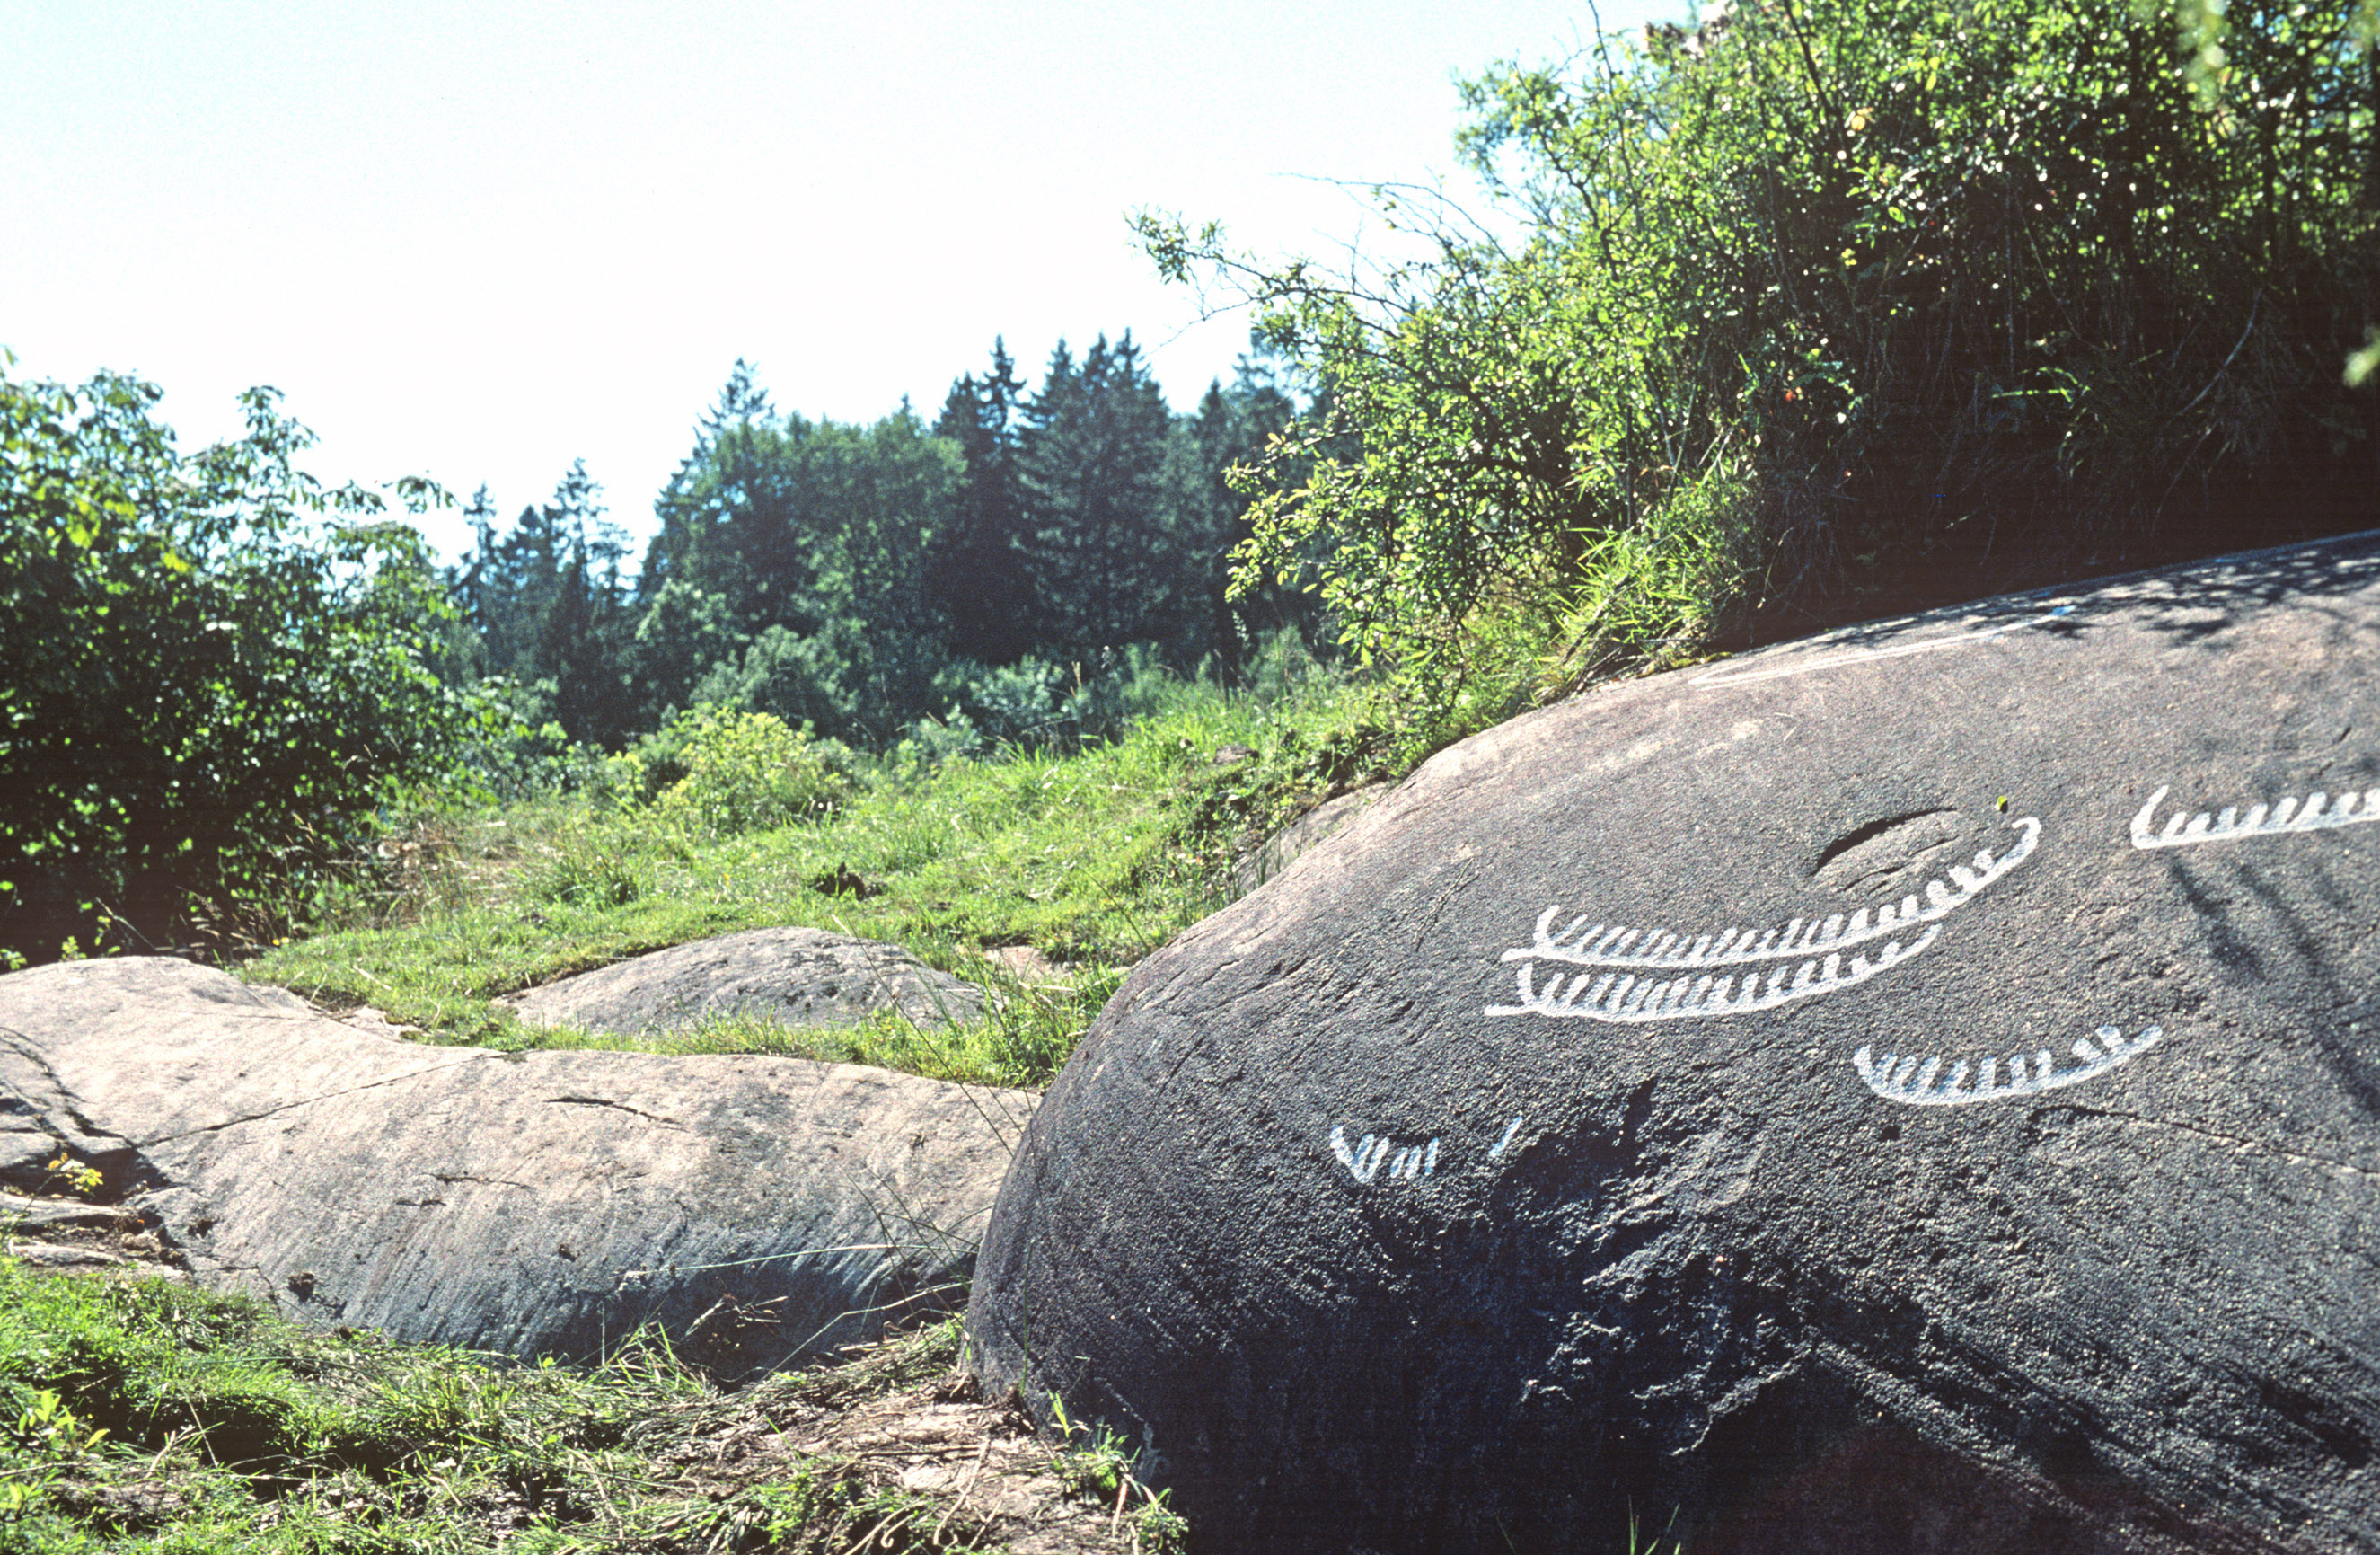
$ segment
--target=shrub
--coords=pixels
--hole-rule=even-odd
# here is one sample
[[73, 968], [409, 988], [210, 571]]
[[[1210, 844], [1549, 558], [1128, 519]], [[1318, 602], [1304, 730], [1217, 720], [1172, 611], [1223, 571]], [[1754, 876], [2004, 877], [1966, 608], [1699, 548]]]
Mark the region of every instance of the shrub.
[[[448, 615], [422, 541], [407, 524], [386, 521], [382, 496], [352, 487], [327, 491], [291, 462], [312, 440], [262, 389], [245, 395], [246, 436], [186, 456], [152, 412], [159, 389], [105, 373], [79, 389], [0, 378], [0, 945], [36, 961], [55, 957], [66, 942], [109, 950], [207, 933], [218, 941], [261, 934], [305, 892], [304, 881], [352, 848], [383, 799], [448, 770], [473, 712], [431, 673]], [[443, 496], [426, 482], [405, 481], [398, 492], [416, 510]]]
[[1473, 721], [1482, 675], [1524, 696], [1511, 651], [1515, 599], [1541, 611], [1536, 651], [1560, 664], [1658, 659], [1681, 638], [1745, 636], [1765, 620], [1793, 630], [1857, 611], [1864, 590], [2010, 587], [2010, 553], [2037, 573], [2151, 545], [2186, 517], [2194, 545], [2255, 543], [2365, 522], [2380, 434], [2380, 397], [2352, 385], [2351, 352], [2380, 336], [2380, 128], [2370, 89], [2380, 3], [2104, 4], [2092, 0], [1748, 0], [1706, 9], [1705, 24], [1601, 39], [1573, 69], [1500, 68], [1464, 86], [1463, 149], [1514, 236], [1404, 194], [1382, 196], [1391, 225], [1420, 234], [1427, 258], [1336, 274], [1232, 254], [1217, 229], [1143, 216], [1143, 240], [1169, 275], [1212, 269], [1259, 306], [1261, 339], [1299, 353], [1321, 380], [1316, 406], [1235, 479], [1256, 500], [1238, 589], [1312, 565], [1359, 655], [1389, 665], [1418, 720]]
[[807, 728], [796, 730], [772, 715], [704, 706], [683, 715], [672, 725], [685, 775], [662, 792], [654, 803], [654, 813], [662, 820], [691, 824], [714, 837], [780, 827], [832, 810], [851, 792], [846, 769], [850, 754], [836, 742], [814, 742]]
[[988, 744], [1030, 747], [1050, 743], [1058, 724], [1057, 692], [1061, 675], [1055, 667], [1029, 655], [1011, 665], [981, 668], [965, 680], [961, 696], [965, 715]]
[[1029, 748], [1074, 748], [1087, 742], [1116, 739], [1139, 720], [1160, 714], [1193, 693], [1193, 684], [1168, 667], [1155, 643], [1134, 643], [1098, 650], [1061, 666], [1028, 655], [1010, 666], [968, 666], [958, 681], [960, 708], [957, 714], [983, 743]]

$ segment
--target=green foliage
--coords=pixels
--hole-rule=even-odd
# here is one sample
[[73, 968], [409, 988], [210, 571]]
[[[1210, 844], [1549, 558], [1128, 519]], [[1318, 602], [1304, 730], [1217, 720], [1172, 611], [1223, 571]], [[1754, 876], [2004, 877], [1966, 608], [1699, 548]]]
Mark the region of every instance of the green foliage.
[[1069, 1417], [1062, 1400], [1052, 1395], [1048, 1402], [1053, 1424], [1059, 1428], [1060, 1447], [1051, 1467], [1070, 1495], [1116, 1509], [1114, 1522], [1131, 1522], [1135, 1548], [1154, 1555], [1172, 1555], [1182, 1549], [1188, 1524], [1170, 1508], [1170, 1491], [1153, 1489], [1139, 1479], [1140, 1454], [1127, 1447], [1123, 1438], [1108, 1426], [1096, 1427]]
[[952, 691], [967, 726], [990, 746], [1074, 750], [1088, 744], [1120, 738], [1138, 721], [1161, 715], [1201, 693], [1167, 667], [1156, 644], [1135, 642], [1122, 649], [1099, 650], [1062, 666], [1028, 654], [1011, 665], [971, 670], [953, 676]]
[[1181, 609], [1172, 593], [1185, 578], [1179, 552], [1205, 537], [1179, 532], [1182, 515], [1166, 501], [1166, 457], [1172, 419], [1129, 334], [1112, 346], [1101, 335], [1077, 364], [1062, 341], [1049, 362], [1041, 388], [1027, 405], [1016, 458], [1027, 528], [1020, 539], [1033, 586], [1038, 643], [1065, 655], [1160, 636], [1160, 620]]
[[995, 337], [990, 368], [980, 380], [966, 373], [952, 385], [934, 431], [957, 447], [965, 471], [948, 524], [936, 544], [929, 579], [930, 595], [948, 624], [951, 648], [960, 656], [993, 664], [1011, 662], [1029, 650], [1036, 639], [1031, 619], [1033, 585], [1019, 544], [1027, 528], [1017, 462], [1023, 383], [1002, 339]]
[[868, 1401], [949, 1368], [958, 1343], [956, 1320], [892, 1340], [842, 1366], [777, 1376], [730, 1397], [679, 1363], [656, 1334], [638, 1333], [597, 1366], [525, 1365], [456, 1351], [393, 1343], [370, 1331], [308, 1332], [242, 1299], [209, 1295], [165, 1280], [128, 1281], [37, 1272], [0, 1252], [0, 1549], [8, 1555], [140, 1549], [188, 1555], [455, 1551], [666, 1552], [878, 1549], [974, 1548], [981, 1520], [883, 1483], [852, 1459], [785, 1454], [764, 1480], [703, 1472], [815, 1406]]
[[[160, 391], [128, 378], [103, 374], [80, 389], [0, 378], [0, 942], [34, 961], [56, 956], [67, 941], [110, 951], [207, 935], [220, 942], [260, 937], [299, 900], [322, 862], [347, 847], [386, 797], [446, 768], [471, 715], [433, 674], [447, 613], [419, 536], [404, 523], [386, 521], [380, 495], [352, 488], [326, 491], [292, 463], [311, 440], [262, 389], [245, 395], [245, 437], [185, 456], [151, 411]], [[415, 480], [398, 493], [418, 509], [441, 494]]]
[[593, 906], [625, 906], [650, 891], [654, 875], [635, 832], [618, 822], [596, 820], [572, 825], [553, 839], [526, 873], [527, 893], [535, 899], [550, 903]]
[[909, 742], [948, 752], [1020, 739], [1081, 737], [1087, 723], [1061, 706], [1135, 648], [1181, 672], [1209, 663], [1227, 675], [1265, 630], [1313, 623], [1313, 601], [1299, 590], [1258, 591], [1238, 607], [1226, 602], [1227, 554], [1247, 528], [1223, 471], [1290, 419], [1294, 405], [1267, 371], [1246, 363], [1230, 391], [1214, 384], [1194, 416], [1172, 417], [1130, 338], [1097, 341], [1078, 364], [1062, 343], [1039, 390], [1028, 398], [1002, 346], [985, 378], [962, 377], [931, 430], [906, 407], [867, 426], [779, 414], [740, 361], [655, 508], [661, 521], [633, 592], [620, 579], [621, 544], [581, 467], [573, 466], [550, 502], [500, 533], [483, 493], [472, 503], [476, 548], [446, 578], [465, 627], [447, 632], [436, 661], [456, 685], [495, 678], [514, 727], [480, 744], [476, 758], [499, 794], [575, 746], [617, 747], [700, 704], [764, 713], [878, 750]]
[[[273, 950], [241, 969], [337, 1008], [370, 1003], [432, 1039], [518, 1047], [621, 1046], [681, 1052], [768, 1052], [879, 1064], [966, 1082], [1036, 1085], [1052, 1076], [1131, 964], [1228, 898], [1234, 857], [1317, 796], [1386, 772], [1390, 752], [1378, 735], [1354, 732], [1367, 704], [1305, 657], [1291, 632], [1251, 660], [1262, 695], [1172, 679], [1150, 664], [1127, 678], [1135, 720], [1114, 739], [927, 761], [913, 746], [854, 764], [830, 810], [787, 809], [787, 823], [771, 830], [710, 830], [665, 816], [662, 805], [602, 805], [583, 790], [491, 809], [425, 813], [387, 841], [377, 885], [344, 899], [322, 931]], [[521, 1027], [491, 1001], [523, 986], [711, 934], [798, 923], [905, 945], [930, 965], [990, 987], [995, 1008], [981, 1023], [923, 1029], [889, 1014], [854, 1027], [805, 1030], [755, 1019], [719, 1020], [686, 1032], [636, 1039]], [[656, 782], [693, 781], [659, 738], [638, 752]], [[696, 716], [670, 728], [749, 728], [735, 715]], [[868, 893], [825, 890], [820, 883], [856, 876]]]
[[681, 716], [671, 732], [679, 736], [678, 758], [686, 775], [662, 792], [653, 804], [654, 814], [665, 822], [682, 822], [713, 838], [773, 829], [831, 811], [850, 792], [850, 782], [836, 765], [847, 753], [813, 742], [807, 728], [796, 730], [767, 712], [736, 712], [706, 705]]
[[90, 1429], [63, 1403], [55, 1391], [11, 1385], [6, 1394], [22, 1403], [11, 1423], [6, 1411], [8, 1399], [0, 1397], [0, 1539], [7, 1527], [38, 1512], [53, 1488], [109, 1434], [105, 1428]]
[[76, 1160], [70, 1152], [62, 1148], [59, 1154], [44, 1165], [43, 1187], [55, 1186], [80, 1197], [91, 1197], [104, 1184], [104, 1172], [86, 1162]]
[[[2113, 553], [2186, 515], [2225, 542], [2265, 540], [2277, 485], [2354, 520], [2380, 453], [2380, 405], [2339, 382], [2380, 298], [2380, 160], [2368, 56], [2350, 7], [2265, 1], [2135, 10], [2070, 0], [1801, 0], [1714, 11], [1705, 25], [1598, 41], [1577, 73], [1505, 67], [1467, 84], [1463, 152], [1500, 205], [1511, 241], [1444, 204], [1384, 191], [1381, 209], [1428, 257], [1342, 275], [1232, 254], [1217, 228], [1143, 216], [1143, 239], [1169, 275], [1215, 272], [1259, 306], [1264, 337], [1300, 353], [1323, 380], [1316, 407], [1242, 472], [1257, 533], [1243, 550], [1242, 588], [1319, 560], [1322, 590], [1361, 655], [1391, 667], [1412, 720], [1445, 738], [1488, 714], [1455, 704], [1502, 675], [1507, 706], [1603, 667], [1670, 662], [1699, 642], [1855, 611], [1863, 590], [1944, 586], [1972, 594], [2013, 551], [2053, 571], [2093, 548]], [[1516, 609], [1548, 673], [1534, 685], [1479, 636], [1511, 633]]]
[[1058, 704], [1064, 678], [1057, 666], [1027, 654], [1012, 664], [985, 669], [966, 681], [961, 701], [968, 723], [991, 744], [1026, 747], [1056, 744], [1060, 723]]
[[511, 530], [499, 537], [484, 487], [474, 497], [466, 516], [472, 521], [475, 547], [446, 577], [465, 631], [442, 658], [442, 668], [458, 685], [492, 675], [511, 682], [523, 720], [534, 727], [552, 722], [571, 743], [617, 744], [637, 719], [627, 662], [636, 623], [619, 567], [626, 548], [624, 534], [604, 516], [601, 490], [580, 461], [574, 461], [547, 504], [524, 509]]
[[935, 544], [952, 522], [963, 472], [959, 448], [932, 433], [905, 408], [866, 427], [774, 415], [743, 365], [703, 425], [695, 447], [656, 504], [662, 526], [647, 554], [634, 667], [648, 721], [701, 700], [731, 704], [886, 744], [920, 712], [938, 706], [935, 679], [948, 659], [941, 617], [929, 589]]

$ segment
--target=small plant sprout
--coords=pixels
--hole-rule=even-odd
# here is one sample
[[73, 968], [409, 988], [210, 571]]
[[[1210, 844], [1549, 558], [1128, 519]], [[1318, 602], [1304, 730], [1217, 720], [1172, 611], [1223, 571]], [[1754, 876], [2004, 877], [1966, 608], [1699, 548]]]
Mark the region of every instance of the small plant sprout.
[[94, 1194], [103, 1185], [104, 1176], [101, 1171], [86, 1162], [78, 1161], [67, 1152], [62, 1149], [56, 1157], [45, 1164], [46, 1183], [61, 1184], [73, 1193], [85, 1197]]
[[[1068, 1415], [1062, 1400], [1053, 1394], [1048, 1402], [1062, 1442], [1051, 1467], [1070, 1494], [1113, 1509], [1109, 1526], [1113, 1533], [1129, 1525], [1134, 1549], [1148, 1555], [1171, 1555], [1181, 1549], [1188, 1524], [1169, 1505], [1170, 1490], [1153, 1489], [1139, 1478], [1140, 1454], [1127, 1451], [1123, 1438], [1109, 1427], [1093, 1427]], [[1140, 1505], [1131, 1506], [1136, 1495]]]

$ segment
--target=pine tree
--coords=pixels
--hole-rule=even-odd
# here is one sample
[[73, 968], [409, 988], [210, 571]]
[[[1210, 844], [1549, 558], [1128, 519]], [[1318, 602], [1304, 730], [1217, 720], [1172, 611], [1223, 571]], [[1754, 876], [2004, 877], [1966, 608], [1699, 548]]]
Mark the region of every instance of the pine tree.
[[929, 596], [948, 620], [951, 647], [955, 653], [993, 663], [1010, 662], [1031, 648], [1034, 638], [1030, 622], [1033, 596], [1022, 546], [1025, 531], [1017, 464], [1019, 397], [1025, 388], [1001, 337], [995, 337], [990, 369], [981, 380], [965, 374], [953, 384], [933, 431], [957, 443], [965, 461], [965, 477], [948, 531], [934, 551], [928, 579]]
[[495, 508], [484, 482], [475, 492], [463, 515], [471, 528], [472, 545], [456, 565], [442, 570], [442, 584], [456, 613], [446, 632], [447, 645], [439, 663], [440, 676], [450, 685], [472, 684], [493, 673], [487, 638], [491, 612], [488, 569], [496, 546], [494, 528]]
[[1178, 604], [1180, 548], [1163, 487], [1172, 416], [1128, 332], [1112, 345], [1101, 334], [1076, 367], [1062, 341], [1029, 407], [1019, 440], [1018, 468], [1027, 519], [1026, 551], [1039, 643], [1060, 655], [1076, 655], [1164, 635], [1164, 622]]
[[640, 601], [649, 605], [670, 581], [692, 572], [710, 574], [706, 586], [727, 585], [726, 574], [739, 571], [722, 552], [731, 514], [748, 504], [757, 483], [757, 429], [765, 431], [772, 424], [773, 411], [750, 363], [738, 358], [714, 405], [698, 419], [695, 444], [654, 503], [659, 527], [649, 545], [638, 584]]
[[[1242, 357], [1230, 388], [1212, 383], [1196, 413], [1177, 424], [1173, 495], [1178, 506], [1173, 530], [1181, 538], [1184, 589], [1196, 596], [1185, 603], [1177, 662], [1185, 665], [1210, 652], [1224, 674], [1234, 674], [1258, 635], [1291, 626], [1310, 636], [1318, 620], [1318, 603], [1302, 577], [1253, 581], [1235, 601], [1229, 597], [1236, 548], [1250, 537], [1249, 496], [1232, 486], [1232, 469], [1256, 467], [1269, 439], [1288, 427], [1296, 415], [1297, 406], [1267, 363]], [[1203, 642], [1191, 643], [1191, 633], [1203, 634]]]

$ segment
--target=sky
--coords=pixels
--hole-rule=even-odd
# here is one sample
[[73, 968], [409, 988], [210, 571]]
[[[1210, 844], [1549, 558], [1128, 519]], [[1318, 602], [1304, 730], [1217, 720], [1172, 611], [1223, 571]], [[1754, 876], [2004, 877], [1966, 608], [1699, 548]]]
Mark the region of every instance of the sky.
[[[159, 411], [190, 448], [238, 431], [237, 392], [268, 383], [321, 440], [305, 462], [331, 482], [427, 474], [463, 496], [483, 482], [507, 519], [583, 457], [624, 528], [649, 535], [652, 503], [737, 358], [749, 359], [778, 408], [844, 420], [875, 419], [908, 397], [930, 419], [955, 376], [981, 369], [998, 334], [1032, 379], [1056, 343], [1132, 332], [1175, 406], [1185, 409], [1246, 347], [1245, 314], [1201, 321], [1196, 295], [1160, 282], [1130, 237], [1128, 213], [1145, 208], [1223, 222], [1234, 244], [1267, 256], [1379, 245], [1362, 186], [1437, 181], [1473, 200], [1454, 164], [1458, 75], [1570, 57], [1597, 31], [1584, 0], [1387, 0], [1322, 5], [1062, 0], [1027, 6], [477, 0], [147, 3], [143, 0], [0, 0], [0, 340], [18, 377], [79, 381], [100, 368], [137, 373], [166, 391]], [[1605, 29], [1686, 12], [1682, 4], [1605, 0]], [[451, 515], [424, 527], [449, 557], [466, 542]]]

